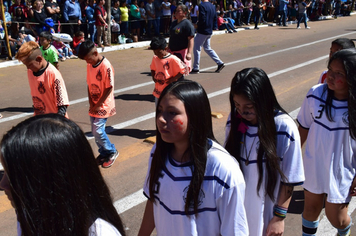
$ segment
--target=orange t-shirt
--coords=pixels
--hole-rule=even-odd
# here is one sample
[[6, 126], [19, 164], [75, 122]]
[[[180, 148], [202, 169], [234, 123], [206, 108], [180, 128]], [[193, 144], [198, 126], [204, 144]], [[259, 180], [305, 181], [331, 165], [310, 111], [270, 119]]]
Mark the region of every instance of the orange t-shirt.
[[153, 95], [159, 99], [160, 95], [164, 89], [168, 84], [168, 79], [175, 76], [179, 73], [183, 74], [181, 75], [187, 74], [187, 70], [188, 70], [187, 66], [176, 56], [171, 54], [168, 54], [167, 56], [161, 59], [154, 55], [150, 66], [151, 70], [155, 71], [155, 77], [154, 75], [155, 83], [155, 88], [153, 92]]
[[89, 109], [89, 116], [100, 118], [107, 118], [116, 114], [115, 102], [113, 92], [114, 94], [114, 70], [110, 62], [104, 57], [103, 57], [102, 61], [97, 65], [95, 67], [90, 64], [87, 64], [87, 81], [89, 92], [90, 99], [91, 99], [95, 105], [100, 99], [105, 89], [112, 87], [112, 91], [104, 102], [101, 106], [99, 111], [92, 113]]
[[51, 113], [58, 113], [58, 106], [69, 106], [69, 101], [68, 96], [65, 84], [61, 74], [51, 63], [47, 63], [47, 67], [42, 71], [35, 73], [32, 70], [28, 69], [28, 77], [33, 103], [34, 111], [34, 115], [44, 114]]

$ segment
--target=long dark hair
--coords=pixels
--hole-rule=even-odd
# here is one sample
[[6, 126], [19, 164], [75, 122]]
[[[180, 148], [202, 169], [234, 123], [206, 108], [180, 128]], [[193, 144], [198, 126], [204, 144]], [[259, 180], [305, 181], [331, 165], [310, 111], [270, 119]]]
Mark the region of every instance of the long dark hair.
[[112, 224], [123, 236], [125, 233], [121, 220], [113, 205], [109, 190], [96, 163], [91, 147], [81, 129], [73, 122], [57, 114], [47, 114], [32, 117], [20, 123], [5, 134], [1, 142], [1, 154], [4, 163], [4, 167], [10, 181], [11, 191], [18, 218], [22, 231], [22, 235], [80, 235], [85, 236], [89, 235], [89, 229], [96, 219], [100, 218]]
[[[334, 53], [330, 59], [328, 63], [328, 69], [330, 65], [334, 60], [339, 60], [343, 64], [346, 74], [346, 78], [348, 86], [348, 116], [349, 128], [350, 136], [354, 139], [356, 139], [356, 48], [351, 48], [349, 49], [343, 49]], [[332, 101], [334, 97], [334, 91], [329, 89], [327, 85], [323, 88], [325, 93], [327, 90], [327, 96], [326, 100], [325, 109], [326, 115], [329, 121], [333, 121], [332, 106]]]
[[285, 177], [279, 165], [280, 160], [277, 155], [276, 148], [277, 131], [274, 119], [276, 112], [281, 111], [285, 113], [284, 109], [280, 106], [278, 102], [267, 74], [262, 69], [256, 68], [247, 68], [236, 73], [231, 82], [230, 98], [231, 118], [231, 129], [226, 144], [226, 149], [240, 162], [240, 156], [242, 133], [238, 132], [238, 127], [242, 120], [237, 117], [238, 112], [236, 111], [233, 96], [236, 95], [244, 95], [253, 103], [257, 118], [258, 124], [258, 134], [260, 145], [258, 149], [257, 163], [259, 174], [257, 189], [257, 193], [261, 186], [264, 177], [263, 168], [263, 159], [266, 158], [266, 169], [268, 178], [266, 182], [266, 192], [271, 199], [274, 200], [274, 191], [278, 178], [278, 173], [285, 181]]
[[[209, 146], [208, 139], [215, 140], [212, 129], [211, 112], [209, 101], [205, 91], [201, 85], [193, 81], [185, 80], [169, 84], [163, 91], [158, 101], [158, 106], [162, 99], [165, 95], [170, 94], [182, 101], [184, 105], [188, 119], [189, 141], [189, 145], [190, 145], [186, 151], [186, 155], [190, 156], [192, 177], [186, 197], [185, 208], [186, 215], [197, 214], [198, 212], [198, 199], [205, 172], [207, 159], [207, 153]], [[149, 186], [150, 199], [153, 203], [154, 197], [155, 186], [166, 163], [167, 157], [171, 150], [172, 150], [173, 144], [163, 141], [157, 127], [156, 130], [157, 134], [156, 139], [156, 148], [153, 157], [150, 171]], [[156, 112], [156, 120], [157, 118], [158, 107], [157, 105]]]

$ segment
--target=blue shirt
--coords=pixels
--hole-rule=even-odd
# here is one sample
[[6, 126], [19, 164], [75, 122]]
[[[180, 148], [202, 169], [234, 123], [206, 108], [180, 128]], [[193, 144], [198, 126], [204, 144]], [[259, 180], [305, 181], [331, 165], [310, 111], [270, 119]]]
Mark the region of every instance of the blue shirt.
[[287, 6], [289, 2], [288, 0], [280, 0], [279, 3], [279, 9], [280, 11], [287, 10]]
[[217, 20], [217, 16], [216, 12], [215, 7], [212, 3], [208, 2], [201, 2], [201, 4], [199, 6], [199, 12], [198, 21], [197, 26], [198, 24], [197, 32], [204, 35], [212, 35], [213, 28], [214, 22], [218, 21]]
[[67, 22], [69, 21], [69, 17], [78, 17], [82, 22], [81, 10], [80, 5], [78, 1], [72, 2], [71, 0], [67, 0], [64, 5], [64, 8], [63, 13], [65, 21]]
[[88, 6], [86, 9], [86, 13], [87, 19], [89, 24], [91, 24], [95, 23], [95, 18], [94, 14], [95, 10], [95, 5], [93, 5], [93, 7], [89, 5]]

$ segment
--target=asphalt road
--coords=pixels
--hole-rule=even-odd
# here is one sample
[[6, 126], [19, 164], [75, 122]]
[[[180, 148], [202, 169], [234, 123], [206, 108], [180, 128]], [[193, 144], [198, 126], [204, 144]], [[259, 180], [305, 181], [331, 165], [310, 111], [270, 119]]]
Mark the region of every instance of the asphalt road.
[[[309, 88], [316, 84], [322, 71], [326, 69], [328, 55], [331, 41], [339, 37], [356, 38], [355, 16], [315, 22], [309, 22], [310, 30], [301, 29], [297, 30], [295, 24], [288, 27], [266, 27], [259, 30], [247, 30], [232, 34], [217, 35], [212, 37], [211, 45], [227, 66], [219, 73], [214, 73], [217, 65], [202, 51], [200, 74], [189, 75], [187, 79], [195, 80], [203, 85], [210, 97], [212, 111], [223, 115], [221, 119], [213, 118], [213, 122], [215, 135], [219, 142], [224, 143], [224, 127], [229, 110], [228, 97], [229, 85], [234, 73], [247, 67], [259, 67], [265, 70], [270, 77], [279, 101], [288, 112], [295, 112], [300, 106]], [[140, 225], [144, 209], [145, 203], [141, 193], [144, 179], [146, 174], [148, 157], [152, 144], [143, 140], [155, 135], [154, 113], [154, 100], [152, 94], [153, 86], [149, 67], [153, 53], [145, 48], [136, 48], [132, 49], [103, 53], [113, 65], [115, 70], [115, 92], [117, 115], [109, 119], [107, 124], [110, 138], [120, 152], [119, 158], [111, 168], [101, 170], [111, 189], [113, 198], [127, 228], [127, 235], [136, 235]], [[0, 69], [0, 112], [4, 116], [0, 121], [0, 135], [4, 134], [10, 128], [31, 115], [32, 105], [25, 66], [21, 65]], [[87, 135], [96, 155], [97, 149], [90, 133], [86, 84], [86, 62], [79, 60], [67, 60], [60, 63], [60, 70], [65, 80], [71, 104], [68, 110], [69, 117], [79, 124]], [[296, 188], [285, 224], [285, 235], [301, 235], [301, 214], [303, 207], [303, 194], [301, 188]], [[16, 235], [16, 216], [5, 195], [0, 192], [0, 235]], [[326, 218], [322, 215], [322, 222], [319, 228], [319, 235], [336, 235]], [[354, 212], [351, 216], [356, 223]], [[349, 208], [355, 208], [352, 203]], [[354, 228], [352, 234], [356, 233]]]

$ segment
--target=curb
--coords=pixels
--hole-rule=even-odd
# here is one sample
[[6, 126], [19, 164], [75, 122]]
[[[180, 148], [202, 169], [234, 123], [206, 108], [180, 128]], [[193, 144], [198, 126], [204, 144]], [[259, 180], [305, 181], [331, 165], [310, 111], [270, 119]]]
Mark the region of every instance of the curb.
[[[145, 47], [150, 45], [150, 41], [144, 41], [140, 42], [126, 44], [122, 44], [108, 47], [101, 48], [97, 48], [100, 53], [112, 52], [113, 51], [124, 50], [132, 48], [138, 48]], [[0, 62], [0, 68], [5, 68], [5, 67], [21, 65], [22, 63], [16, 60], [12, 60], [10, 61]], [[248, 30], [254, 30], [254, 26], [247, 26], [245, 27], [240, 27], [236, 29], [238, 32]], [[258, 25], [259, 28], [270, 27], [274, 27], [278, 25], [275, 23], [268, 23], [270, 24], [266, 24]], [[221, 35], [227, 33], [223, 30], [219, 31], [213, 31], [213, 35]], [[317, 20], [321, 21], [319, 20], [335, 19], [331, 16], [322, 16]], [[286, 21], [287, 25], [297, 24], [297, 20], [293, 21]], [[356, 15], [356, 12], [353, 12], [349, 15]], [[342, 17], [344, 16], [339, 16]]]

